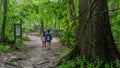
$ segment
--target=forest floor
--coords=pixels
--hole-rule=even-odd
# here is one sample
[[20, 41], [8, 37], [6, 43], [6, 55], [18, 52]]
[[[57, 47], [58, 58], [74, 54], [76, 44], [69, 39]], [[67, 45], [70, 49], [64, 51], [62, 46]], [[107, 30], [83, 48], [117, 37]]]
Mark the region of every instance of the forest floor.
[[5, 53], [2, 53], [0, 56], [0, 68], [55, 68], [54, 66], [56, 65], [57, 61], [61, 58], [60, 54], [65, 50], [68, 48], [66, 47], [61, 45], [57, 38], [53, 38], [51, 48], [50, 50], [43, 50], [42, 43], [40, 40], [40, 37], [33, 35], [27, 35], [30, 37], [31, 41], [24, 41], [25, 46], [26, 45], [23, 49], [22, 51], [13, 51]]

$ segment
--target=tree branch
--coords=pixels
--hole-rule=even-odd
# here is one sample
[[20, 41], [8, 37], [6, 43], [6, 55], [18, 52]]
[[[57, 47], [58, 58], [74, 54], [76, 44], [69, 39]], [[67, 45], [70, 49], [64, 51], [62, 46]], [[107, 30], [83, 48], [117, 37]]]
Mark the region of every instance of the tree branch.
[[120, 11], [120, 8], [116, 9], [112, 9], [103, 11], [95, 10], [98, 12], [108, 12], [113, 11], [111, 12], [116, 11]]

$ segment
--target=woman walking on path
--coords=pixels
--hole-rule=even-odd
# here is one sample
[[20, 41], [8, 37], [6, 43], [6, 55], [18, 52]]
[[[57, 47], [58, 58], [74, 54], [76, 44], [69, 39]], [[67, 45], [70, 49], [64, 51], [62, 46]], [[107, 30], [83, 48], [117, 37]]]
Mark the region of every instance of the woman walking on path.
[[44, 31], [41, 36], [42, 46], [42, 47], [46, 49], [46, 40], [45, 37], [46, 39], [45, 35], [45, 31]]

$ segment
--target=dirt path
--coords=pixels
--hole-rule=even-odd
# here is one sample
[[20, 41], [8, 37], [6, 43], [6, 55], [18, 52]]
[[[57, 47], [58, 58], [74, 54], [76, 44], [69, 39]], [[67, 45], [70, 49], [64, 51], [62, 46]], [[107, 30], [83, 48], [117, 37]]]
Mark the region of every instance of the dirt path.
[[[53, 38], [51, 48], [51, 50], [42, 50], [42, 44], [39, 37], [33, 35], [29, 35], [29, 36], [31, 39], [31, 41], [26, 41], [23, 43], [27, 45], [24, 49], [23, 51], [19, 52], [12, 52], [0, 55], [0, 59], [1, 57], [0, 61], [6, 61], [4, 62], [0, 62], [1, 64], [0, 63], [0, 68], [45, 68], [54, 67], [55, 63], [56, 65], [56, 60], [57, 62], [60, 58], [60, 53], [64, 51], [66, 48], [67, 47], [63, 46], [59, 43], [57, 38]], [[17, 61], [11, 61], [11, 60], [15, 59], [14, 60], [16, 59]], [[17, 56], [17, 59], [16, 58]]]

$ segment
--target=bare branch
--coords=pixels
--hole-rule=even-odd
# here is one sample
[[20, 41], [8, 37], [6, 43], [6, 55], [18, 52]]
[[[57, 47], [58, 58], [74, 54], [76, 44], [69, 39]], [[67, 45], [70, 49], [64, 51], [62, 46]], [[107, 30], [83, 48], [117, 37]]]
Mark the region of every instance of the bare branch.
[[116, 9], [112, 9], [103, 11], [95, 10], [98, 12], [108, 12], [113, 11], [111, 12], [116, 11], [120, 11], [120, 8]]

